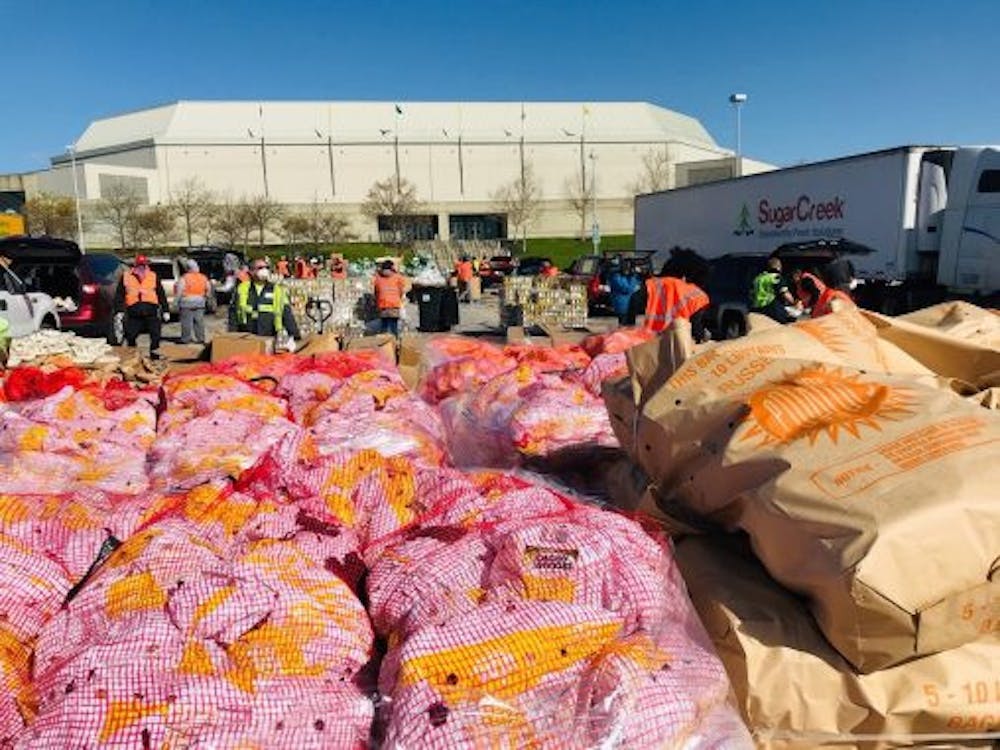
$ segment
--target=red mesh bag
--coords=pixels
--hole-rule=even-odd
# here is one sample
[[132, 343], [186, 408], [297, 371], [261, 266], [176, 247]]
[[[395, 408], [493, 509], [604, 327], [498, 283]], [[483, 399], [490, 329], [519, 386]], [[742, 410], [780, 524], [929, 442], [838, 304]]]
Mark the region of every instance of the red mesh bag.
[[619, 328], [609, 333], [590, 336], [583, 341], [581, 347], [592, 357], [596, 357], [602, 354], [611, 354], [622, 353], [635, 346], [652, 340], [656, 334], [643, 328]]
[[555, 346], [538, 346], [530, 345], [509, 345], [503, 348], [503, 352], [506, 356], [512, 358], [519, 364], [527, 365], [534, 371], [540, 373], [551, 372], [555, 373], [576, 371], [585, 368], [590, 361], [590, 356], [580, 346], [566, 344]]
[[7, 371], [3, 380], [3, 396], [6, 401], [18, 402], [44, 398], [54, 394], [67, 386], [78, 388], [86, 382], [87, 378], [85, 372], [77, 368], [65, 368], [49, 372], [31, 366], [20, 366]]

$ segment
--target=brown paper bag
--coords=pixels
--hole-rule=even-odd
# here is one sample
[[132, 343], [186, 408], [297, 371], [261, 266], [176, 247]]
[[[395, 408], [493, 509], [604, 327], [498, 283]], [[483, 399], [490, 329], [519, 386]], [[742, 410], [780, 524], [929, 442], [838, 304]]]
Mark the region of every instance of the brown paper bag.
[[694, 536], [676, 543], [676, 557], [694, 603], [729, 673], [741, 710], [759, 745], [770, 748], [900, 747], [923, 742], [937, 742], [936, 747], [990, 747], [986, 734], [1000, 732], [1000, 643], [985, 639], [869, 675], [860, 675], [828, 645], [801, 601], [773, 581], [754, 559], [729, 549], [733, 542]]
[[622, 459], [604, 470], [604, 485], [608, 502], [625, 513], [637, 517], [640, 521], [649, 520], [653, 521], [669, 536], [674, 537], [703, 533], [709, 530], [706, 524], [689, 510], [666, 501], [660, 496], [657, 488], [642, 469], [627, 459]]
[[1000, 315], [994, 310], [988, 310], [965, 302], [955, 301], [940, 304], [897, 317], [895, 320], [930, 328], [953, 339], [959, 339], [987, 348], [1000, 349]]
[[948, 390], [929, 388], [910, 377], [881, 374], [879, 350], [860, 316], [837, 314], [724, 343], [691, 357], [655, 393], [641, 383], [646, 400], [636, 422], [632, 455], [664, 495], [724, 526], [747, 530], [759, 558], [779, 582], [809, 597], [815, 617], [829, 640], [861, 671], [870, 671], [968, 642], [1000, 626], [1000, 459], [1000, 415], [968, 403]]
[[967, 382], [978, 390], [1000, 385], [1000, 349], [957, 338], [945, 332], [910, 322], [902, 318], [893, 318], [866, 311], [861, 311], [876, 328], [879, 337], [897, 346], [936, 374]]
[[965, 397], [971, 402], [988, 409], [996, 410], [1000, 409], [1000, 387], [993, 387]]

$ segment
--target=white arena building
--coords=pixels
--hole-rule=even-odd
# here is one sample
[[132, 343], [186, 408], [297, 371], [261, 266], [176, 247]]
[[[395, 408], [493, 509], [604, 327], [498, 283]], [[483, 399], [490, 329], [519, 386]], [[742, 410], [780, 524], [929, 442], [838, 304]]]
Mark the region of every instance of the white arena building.
[[[508, 237], [508, 225], [496, 192], [519, 177], [523, 164], [530, 165], [541, 190], [538, 219], [529, 228], [529, 236], [571, 236], [591, 231], [595, 211], [601, 235], [632, 233], [632, 199], [648, 164], [656, 164], [660, 189], [733, 176], [738, 166], [731, 150], [720, 147], [696, 119], [649, 103], [441, 102], [326, 102], [182, 101], [91, 122], [75, 144], [75, 150], [53, 158], [51, 168], [36, 175], [37, 190], [74, 195], [73, 163], [76, 167], [76, 187], [88, 215], [110, 185], [125, 183], [150, 204], [169, 203], [178, 186], [195, 177], [221, 200], [264, 195], [291, 208], [320, 203], [344, 214], [358, 240], [379, 240], [379, 222], [363, 217], [360, 207], [375, 180], [406, 179], [416, 186], [420, 207], [413, 226], [420, 238], [489, 239]], [[89, 220], [88, 244], [113, 244], [110, 234]], [[770, 169], [769, 165], [745, 159], [740, 166], [744, 174]], [[581, 194], [590, 207], [581, 218]]]

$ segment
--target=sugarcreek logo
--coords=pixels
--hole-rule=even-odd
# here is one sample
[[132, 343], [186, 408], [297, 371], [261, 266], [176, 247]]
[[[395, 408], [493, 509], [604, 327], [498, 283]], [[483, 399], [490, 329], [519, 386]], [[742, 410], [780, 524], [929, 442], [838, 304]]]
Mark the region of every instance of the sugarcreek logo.
[[739, 236], [749, 236], [754, 234], [754, 230], [751, 225], [750, 220], [750, 212], [746, 203], [744, 202], [738, 218], [738, 223], [736, 229], [734, 229], [733, 234]]

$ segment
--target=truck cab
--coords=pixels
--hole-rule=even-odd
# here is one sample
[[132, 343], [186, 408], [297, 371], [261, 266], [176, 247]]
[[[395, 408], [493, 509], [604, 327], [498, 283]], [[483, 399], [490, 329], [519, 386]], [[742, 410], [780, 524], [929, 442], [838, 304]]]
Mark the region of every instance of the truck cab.
[[[936, 266], [936, 280], [941, 285], [958, 292], [988, 296], [1000, 293], [1000, 147], [963, 147], [955, 150], [949, 171], [943, 175], [945, 195], [942, 206], [929, 205], [928, 218], [920, 223], [929, 233], [938, 235]], [[929, 204], [941, 189], [942, 175], [925, 180], [929, 170], [922, 168], [920, 195], [920, 205]]]

